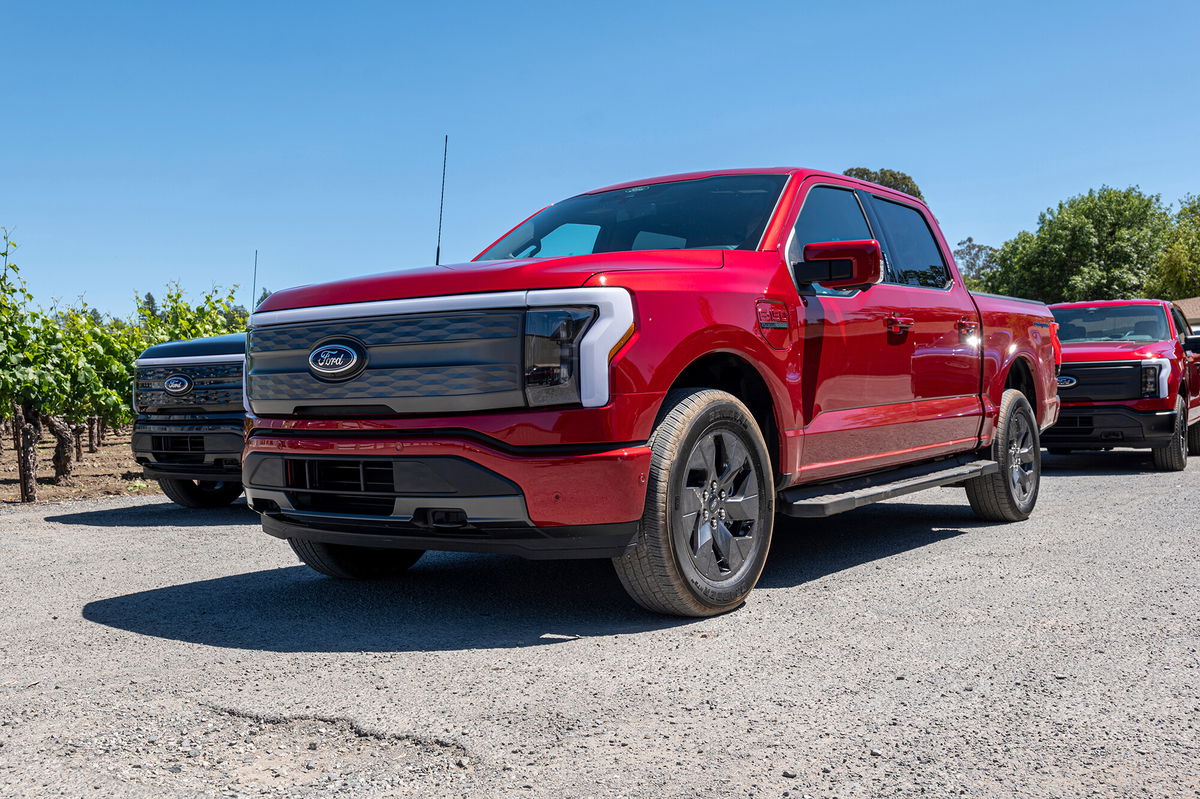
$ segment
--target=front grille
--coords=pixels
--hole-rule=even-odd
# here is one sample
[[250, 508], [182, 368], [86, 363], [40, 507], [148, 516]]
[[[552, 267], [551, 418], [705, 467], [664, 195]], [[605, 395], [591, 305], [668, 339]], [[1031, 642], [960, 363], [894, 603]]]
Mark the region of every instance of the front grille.
[[[217, 412], [242, 411], [242, 365], [239, 361], [225, 364], [208, 364], [136, 367], [136, 404], [138, 413], [198, 412], [202, 411]], [[193, 388], [184, 395], [173, 395], [166, 392], [163, 385], [167, 378], [178, 373], [192, 379]]]
[[156, 454], [205, 452], [204, 436], [200, 435], [166, 436], [155, 435], [151, 437], [151, 449]]
[[1077, 384], [1068, 388], [1060, 387], [1059, 392], [1060, 399], [1064, 402], [1084, 402], [1132, 400], [1141, 398], [1141, 361], [1132, 361], [1128, 363], [1066, 363], [1062, 365], [1061, 375], [1076, 378]]
[[[522, 313], [517, 310], [490, 310], [274, 326], [251, 331], [248, 342], [247, 395], [254, 412], [265, 415], [330, 415], [334, 409], [341, 413], [361, 407], [373, 414], [450, 413], [524, 406], [522, 375]], [[358, 376], [338, 382], [313, 375], [307, 357], [316, 345], [335, 340], [357, 342], [366, 354], [366, 366]]]

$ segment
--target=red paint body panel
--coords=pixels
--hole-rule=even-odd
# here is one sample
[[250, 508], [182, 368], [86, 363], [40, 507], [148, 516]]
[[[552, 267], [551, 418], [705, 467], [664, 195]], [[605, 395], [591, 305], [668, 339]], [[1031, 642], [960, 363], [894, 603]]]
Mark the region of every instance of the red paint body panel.
[[[522, 486], [535, 524], [601, 524], [631, 521], [641, 516], [649, 454], [645, 446], [667, 393], [690, 365], [713, 356], [738, 358], [759, 379], [769, 395], [776, 433], [768, 443], [776, 454], [781, 487], [875, 470], [981, 448], [990, 442], [999, 400], [1014, 364], [1024, 362], [1034, 380], [1036, 417], [1043, 428], [1053, 423], [1058, 414], [1052, 317], [1042, 304], [971, 294], [964, 287], [936, 221], [922, 202], [901, 193], [836, 174], [793, 168], [692, 173], [620, 184], [601, 191], [674, 180], [743, 173], [790, 174], [758, 250], [664, 250], [471, 263], [391, 273], [281, 291], [271, 295], [259, 311], [434, 296], [586, 286], [625, 288], [633, 298], [636, 331], [610, 361], [608, 405], [599, 408], [531, 409], [412, 418], [316, 419], [250, 417], [249, 451], [323, 452], [358, 455], [391, 451], [455, 454], [478, 462]], [[801, 293], [782, 254], [808, 191], [816, 184], [842, 186], [908, 204], [925, 215], [953, 279], [947, 289], [884, 282], [838, 296]], [[598, 454], [520, 454], [521, 447], [607, 445], [613, 448]]]

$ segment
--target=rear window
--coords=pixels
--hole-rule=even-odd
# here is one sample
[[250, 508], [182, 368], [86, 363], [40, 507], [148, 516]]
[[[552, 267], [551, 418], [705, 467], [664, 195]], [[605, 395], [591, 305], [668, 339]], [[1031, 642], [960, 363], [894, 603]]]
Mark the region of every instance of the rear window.
[[1051, 309], [1059, 328], [1059, 338], [1063, 343], [1080, 342], [1124, 341], [1146, 342], [1163, 341], [1171, 338], [1164, 309], [1157, 305], [1129, 305], [1125, 306], [1064, 307]]
[[788, 176], [784, 175], [726, 175], [716, 177], [641, 186], [573, 197], [547, 208], [504, 237], [480, 256], [480, 260], [565, 256], [608, 252], [674, 249], [756, 249]]

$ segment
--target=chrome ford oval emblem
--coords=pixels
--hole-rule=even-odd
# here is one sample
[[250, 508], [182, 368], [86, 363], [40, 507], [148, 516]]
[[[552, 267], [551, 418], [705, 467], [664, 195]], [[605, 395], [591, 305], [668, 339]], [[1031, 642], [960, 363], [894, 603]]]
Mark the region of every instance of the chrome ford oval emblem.
[[166, 393], [175, 396], [186, 394], [193, 388], [193, 382], [191, 378], [184, 374], [174, 374], [169, 376], [164, 380], [163, 387]]
[[364, 356], [355, 348], [345, 344], [327, 343], [318, 346], [311, 350], [308, 359], [310, 369], [319, 376], [330, 378], [344, 378], [352, 376], [358, 372], [364, 364]]
[[1078, 380], [1074, 377], [1067, 375], [1062, 375], [1057, 378], [1057, 384], [1058, 388], [1063, 389], [1071, 388], [1077, 385]]

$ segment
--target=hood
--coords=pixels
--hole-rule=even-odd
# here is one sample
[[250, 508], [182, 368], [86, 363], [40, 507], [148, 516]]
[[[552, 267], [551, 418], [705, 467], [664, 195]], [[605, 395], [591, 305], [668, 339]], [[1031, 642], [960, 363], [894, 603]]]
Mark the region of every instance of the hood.
[[1100, 361], [1137, 360], [1149, 358], [1172, 358], [1175, 353], [1175, 341], [1153, 342], [1132, 342], [1114, 341], [1112, 342], [1092, 342], [1062, 343], [1063, 363], [1070, 363]]
[[239, 356], [244, 355], [246, 348], [246, 333], [237, 333], [220, 336], [169, 342], [152, 346], [146, 349], [138, 358], [180, 358], [224, 355]]
[[364, 276], [288, 289], [272, 293], [255, 312], [374, 301], [476, 293], [578, 287], [597, 274], [621, 271], [679, 268], [720, 268], [723, 262], [721, 250], [660, 250], [606, 253], [554, 258], [537, 258], [471, 262], [459, 264], [435, 266]]

